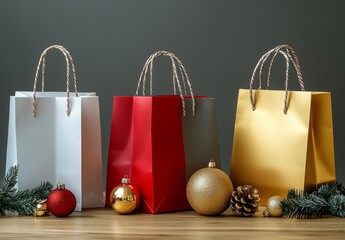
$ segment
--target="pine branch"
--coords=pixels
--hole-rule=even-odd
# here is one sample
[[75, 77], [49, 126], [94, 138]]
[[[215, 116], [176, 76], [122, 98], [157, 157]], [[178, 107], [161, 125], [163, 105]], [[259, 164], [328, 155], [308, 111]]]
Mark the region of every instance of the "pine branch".
[[11, 204], [11, 198], [14, 193], [15, 193], [16, 189], [14, 188], [17, 182], [18, 168], [18, 166], [12, 166], [5, 175], [3, 179], [0, 183], [0, 215], [4, 216], [5, 214], [6, 216], [6, 211], [9, 207]]
[[11, 166], [9, 170], [0, 184], [0, 191], [1, 195], [7, 195], [12, 193], [16, 191], [16, 189], [14, 188], [17, 183], [17, 178], [18, 174], [19, 166]]
[[307, 193], [301, 190], [293, 189], [288, 191], [287, 198], [281, 202], [281, 206], [283, 210], [283, 216], [290, 218], [307, 218], [322, 217], [323, 214], [331, 214], [335, 216], [341, 217], [345, 217], [345, 188], [339, 181], [334, 184], [325, 184], [321, 186], [315, 191], [312, 193]]
[[33, 214], [34, 210], [34, 201], [38, 199], [45, 199], [49, 194], [53, 186], [50, 182], [43, 182], [38, 186], [31, 190], [18, 191], [14, 188], [17, 182], [18, 170], [19, 170], [18, 166], [12, 166], [9, 170], [0, 184], [0, 215], [6, 215], [6, 210], [15, 213], [23, 214], [28, 215]]
[[41, 182], [40, 185], [34, 188], [30, 191], [31, 196], [36, 199], [46, 199], [48, 196], [53, 187], [53, 185], [49, 182]]
[[341, 182], [337, 182], [334, 184], [325, 184], [320, 186], [314, 193], [315, 194], [322, 197], [326, 200], [329, 201], [332, 196], [339, 194], [345, 195], [345, 188], [342, 184]]
[[332, 214], [333, 215], [340, 217], [345, 217], [345, 195], [339, 194], [338, 194], [331, 197], [329, 202], [330, 206], [330, 211]]
[[26, 190], [22, 191], [18, 191], [12, 196], [11, 201], [8, 206], [8, 209], [6, 210], [13, 212], [13, 213], [17, 213], [27, 215], [33, 214], [34, 210], [33, 205], [34, 199], [29, 190]]
[[320, 186], [314, 194], [315, 194], [323, 198], [328, 201], [331, 196], [335, 194], [336, 190], [336, 188], [333, 184], [332, 186], [327, 184]]
[[288, 194], [288, 198], [282, 201], [281, 204], [283, 211], [283, 216], [290, 218], [309, 218], [320, 217], [326, 212], [329, 207], [329, 203], [323, 198], [313, 194], [309, 194], [302, 191], [293, 189], [294, 190], [289, 190]]
[[296, 198], [304, 198], [305, 194], [305, 192], [301, 190], [296, 189], [293, 189], [289, 190], [287, 195], [287, 199]]
[[345, 195], [345, 185], [344, 187], [342, 183], [337, 181], [335, 185], [337, 193], [344, 195]]

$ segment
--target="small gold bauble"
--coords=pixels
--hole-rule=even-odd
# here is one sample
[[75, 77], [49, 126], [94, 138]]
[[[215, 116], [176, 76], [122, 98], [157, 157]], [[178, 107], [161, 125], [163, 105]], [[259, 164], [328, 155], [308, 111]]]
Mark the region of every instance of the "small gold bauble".
[[269, 215], [270, 216], [277, 217], [281, 217], [283, 214], [282, 208], [281, 208], [280, 204], [282, 200], [284, 200], [285, 199], [279, 196], [271, 196], [267, 201], [267, 211]]
[[233, 190], [233, 186], [230, 179], [228, 175], [219, 169], [217, 169], [214, 161], [210, 161], [208, 168], [204, 168], [199, 170], [192, 175], [188, 182], [186, 191], [188, 200], [191, 206], [194, 210], [200, 214], [205, 215], [217, 215], [225, 211], [229, 206], [229, 201]]
[[110, 196], [111, 198], [111, 205], [113, 209], [117, 212], [121, 214], [127, 214], [132, 212], [137, 206], [137, 199], [135, 195], [135, 194], [130, 187], [126, 186], [118, 186], [113, 189], [113, 190]]
[[110, 195], [110, 203], [113, 209], [120, 214], [128, 214], [135, 210], [138, 206], [140, 203], [140, 197], [138, 191], [131, 185], [130, 184], [130, 180], [127, 175], [121, 180], [121, 184], [115, 187], [112, 191]]
[[46, 200], [37, 200], [35, 203], [34, 216], [39, 217], [46, 216], [48, 215], [48, 211], [47, 207]]

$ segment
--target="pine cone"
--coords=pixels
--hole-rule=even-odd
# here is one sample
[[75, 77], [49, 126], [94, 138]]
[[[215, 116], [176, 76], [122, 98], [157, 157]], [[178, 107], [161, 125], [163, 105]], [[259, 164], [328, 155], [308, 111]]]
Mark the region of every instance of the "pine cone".
[[258, 190], [249, 185], [243, 185], [245, 186], [241, 186], [237, 187], [237, 191], [233, 191], [230, 203], [230, 207], [233, 213], [240, 216], [245, 216], [245, 217], [253, 215], [259, 210], [259, 204], [260, 198], [258, 192]]

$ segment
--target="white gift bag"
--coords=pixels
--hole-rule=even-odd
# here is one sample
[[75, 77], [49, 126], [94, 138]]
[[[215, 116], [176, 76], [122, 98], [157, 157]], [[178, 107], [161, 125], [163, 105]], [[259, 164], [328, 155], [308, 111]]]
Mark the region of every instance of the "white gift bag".
[[[18, 180], [18, 189], [32, 188], [39, 185], [41, 181], [49, 181], [54, 184], [61, 182], [65, 183], [67, 188], [75, 194], [77, 202], [75, 211], [79, 211], [83, 208], [103, 207], [102, 166], [99, 100], [95, 93], [81, 93], [77, 91], [76, 76], [72, 57], [66, 49], [58, 45], [54, 45], [43, 51], [38, 64], [35, 77], [33, 92], [25, 92], [17, 91], [14, 96], [10, 97], [9, 120], [6, 170], [15, 165], [20, 165]], [[45, 59], [47, 52], [51, 49], [58, 49], [64, 54], [67, 66], [67, 83], [66, 92], [44, 92], [44, 81]], [[36, 92], [38, 74], [42, 64], [42, 92]], [[69, 92], [70, 84], [70, 66], [72, 66], [75, 92]]]

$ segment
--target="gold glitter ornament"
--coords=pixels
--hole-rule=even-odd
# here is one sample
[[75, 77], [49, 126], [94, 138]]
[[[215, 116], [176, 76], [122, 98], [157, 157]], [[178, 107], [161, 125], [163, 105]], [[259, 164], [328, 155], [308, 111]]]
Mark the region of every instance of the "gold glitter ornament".
[[285, 199], [280, 196], [272, 196], [267, 200], [267, 204], [266, 204], [268, 216], [279, 217], [283, 216], [283, 212], [281, 207], [280, 204], [282, 200], [284, 200]]
[[229, 201], [233, 190], [233, 186], [231, 181], [228, 175], [216, 167], [216, 163], [211, 159], [207, 168], [203, 168], [194, 173], [189, 180], [187, 186], [186, 192], [189, 203], [194, 210], [200, 214], [205, 215], [216, 215], [220, 214], [226, 210], [229, 206]]
[[130, 180], [126, 175], [123, 179], [122, 177], [121, 183], [113, 189], [110, 195], [110, 203], [113, 209], [120, 214], [128, 214], [132, 212], [139, 206], [140, 202], [140, 197], [138, 191], [130, 184]]

